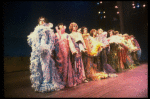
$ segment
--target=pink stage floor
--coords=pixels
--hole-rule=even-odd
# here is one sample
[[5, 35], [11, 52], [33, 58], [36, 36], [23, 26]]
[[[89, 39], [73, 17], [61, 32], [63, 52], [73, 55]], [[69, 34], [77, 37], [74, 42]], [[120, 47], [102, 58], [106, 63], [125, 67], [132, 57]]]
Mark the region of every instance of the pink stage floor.
[[111, 78], [103, 79], [99, 81], [90, 81], [87, 83], [83, 83], [74, 87], [70, 88], [66, 88], [62, 90], [53, 92], [45, 93], [36, 93], [31, 87], [30, 78], [29, 80], [30, 73], [31, 72], [27, 71], [16, 72], [4, 74], [4, 97], [21, 98], [19, 97], [26, 98], [70, 98], [100, 98], [98, 97], [105, 98], [147, 98], [148, 96], [148, 63], [141, 63], [141, 65], [134, 68], [135, 69], [129, 70], [131, 69], [126, 70], [121, 73], [118, 73], [118, 77], [114, 78]]

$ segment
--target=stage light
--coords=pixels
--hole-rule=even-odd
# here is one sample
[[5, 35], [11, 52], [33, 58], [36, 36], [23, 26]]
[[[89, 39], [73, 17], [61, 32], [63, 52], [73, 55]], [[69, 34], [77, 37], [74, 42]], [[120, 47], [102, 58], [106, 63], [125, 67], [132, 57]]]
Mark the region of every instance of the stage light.
[[135, 6], [134, 0], [132, 3], [132, 6]]
[[137, 9], [138, 8], [141, 6], [137, 5]]
[[143, 4], [143, 8], [144, 7], [147, 5]]
[[103, 17], [106, 18], [106, 16]]
[[99, 5], [99, 3], [96, 4]]
[[100, 10], [98, 13], [100, 14]]
[[99, 2], [102, 4], [102, 1]]
[[119, 11], [116, 13], [119, 14]]
[[141, 7], [140, 6], [138, 2], [137, 4], [137, 8]]
[[115, 8], [118, 8], [118, 6], [115, 6]]
[[105, 13], [105, 11], [102, 12]]
[[135, 8], [135, 6], [132, 7]]
[[134, 4], [133, 2], [132, 6], [136, 5]]

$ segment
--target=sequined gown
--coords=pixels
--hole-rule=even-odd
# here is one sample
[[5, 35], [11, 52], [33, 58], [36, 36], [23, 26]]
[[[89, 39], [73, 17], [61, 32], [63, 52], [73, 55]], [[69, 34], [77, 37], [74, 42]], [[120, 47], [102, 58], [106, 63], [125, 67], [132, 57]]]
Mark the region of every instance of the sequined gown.
[[81, 34], [77, 32], [73, 32], [75, 33], [71, 33], [70, 36], [72, 41], [74, 45], [76, 50], [77, 50], [78, 53], [74, 55], [71, 56], [71, 60], [72, 66], [75, 72], [74, 77], [75, 78], [74, 83], [79, 84], [81, 83], [86, 79], [84, 67], [82, 59], [82, 55], [81, 50], [79, 46], [79, 43], [76, 43], [80, 41], [83, 47], [85, 47], [85, 45]]
[[58, 72], [55, 66], [55, 63], [52, 57], [51, 58], [52, 52], [53, 49], [54, 51], [54, 34], [52, 29], [49, 28], [53, 27], [48, 25], [50, 24], [46, 24], [42, 25], [38, 25], [30, 35], [28, 35], [28, 39], [27, 40], [30, 47], [31, 45], [32, 50], [30, 60], [30, 74], [31, 72], [30, 78], [32, 86], [31, 87], [37, 92], [49, 92], [62, 89], [64, 88], [64, 84], [61, 80], [58, 74]]
[[74, 78], [75, 73], [72, 66], [70, 58], [71, 53], [74, 53], [76, 50], [72, 41], [69, 35], [70, 34], [65, 33], [61, 34], [61, 38], [58, 34], [57, 32], [55, 35], [55, 55], [56, 67], [58, 68], [58, 72], [60, 76], [62, 81], [65, 82], [65, 86], [68, 87], [74, 87], [72, 86], [76, 85], [75, 76]]

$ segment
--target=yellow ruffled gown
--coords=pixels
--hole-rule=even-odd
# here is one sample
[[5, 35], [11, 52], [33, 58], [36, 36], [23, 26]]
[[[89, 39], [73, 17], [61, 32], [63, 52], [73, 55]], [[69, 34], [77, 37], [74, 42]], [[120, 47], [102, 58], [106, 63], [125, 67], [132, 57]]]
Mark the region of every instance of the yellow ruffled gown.
[[100, 80], [102, 78], [107, 78], [108, 76], [109, 75], [103, 72], [98, 72], [97, 68], [97, 64], [95, 63], [94, 62], [94, 57], [96, 57], [98, 53], [98, 52], [102, 50], [102, 43], [98, 42], [92, 37], [87, 33], [88, 34], [84, 34], [82, 35], [87, 49], [87, 55], [88, 55], [86, 59], [86, 63], [87, 63], [85, 67], [85, 73], [87, 78], [93, 80]]

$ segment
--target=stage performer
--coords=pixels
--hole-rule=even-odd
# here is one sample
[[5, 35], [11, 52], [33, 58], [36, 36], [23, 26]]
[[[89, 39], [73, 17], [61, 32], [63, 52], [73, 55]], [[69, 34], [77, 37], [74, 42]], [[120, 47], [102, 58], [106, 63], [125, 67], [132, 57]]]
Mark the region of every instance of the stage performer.
[[86, 49], [86, 47], [84, 41], [82, 37], [82, 34], [78, 32], [77, 31], [78, 27], [77, 23], [73, 22], [71, 23], [70, 24], [69, 29], [71, 33], [70, 32], [70, 36], [72, 40], [77, 51], [77, 52], [76, 54], [71, 56], [71, 60], [73, 68], [75, 72], [75, 73], [74, 77], [76, 78], [75, 82], [78, 84], [82, 83], [83, 82], [88, 82], [86, 79], [84, 68], [83, 62], [82, 59], [82, 53], [85, 53]]
[[126, 32], [123, 36], [124, 39], [122, 40], [124, 40], [123, 43], [128, 49], [127, 53], [126, 60], [127, 67], [131, 69], [134, 68], [133, 64], [134, 66], [134, 62], [132, 58], [131, 53], [132, 52], [137, 49], [136, 48], [136, 47], [133, 46], [131, 42], [131, 40], [129, 40], [129, 36]]
[[70, 37], [70, 35], [65, 32], [66, 26], [63, 25], [63, 23], [59, 23], [57, 27], [56, 25], [56, 29], [57, 33], [55, 35], [55, 53], [54, 57], [55, 55], [56, 67], [57, 67], [59, 72], [58, 72], [63, 82], [65, 82], [65, 86], [68, 87], [72, 87], [76, 85], [77, 83], [75, 82], [75, 78], [73, 77], [75, 72], [74, 71], [72, 67], [72, 66], [70, 58], [70, 51], [72, 55], [76, 54], [77, 52], [77, 50], [76, 50], [74, 45]]
[[35, 28], [33, 32], [32, 31], [30, 35], [28, 35], [28, 39], [27, 40], [30, 47], [31, 45], [32, 50], [30, 60], [30, 74], [31, 72], [30, 78], [32, 86], [36, 92], [49, 92], [59, 90], [64, 88], [64, 84], [61, 80], [58, 74], [58, 72], [55, 66], [55, 63], [52, 57], [52, 52], [54, 49], [54, 33], [52, 29], [53, 25], [52, 23], [45, 23], [45, 19], [44, 17], [40, 17], [39, 19], [39, 23]]
[[[86, 27], [82, 27], [81, 31], [82, 33], [83, 38], [87, 49], [87, 54], [84, 54], [87, 56], [83, 56], [84, 61], [86, 61], [85, 72], [86, 76], [88, 80], [101, 80], [101, 78], [106, 78], [109, 76], [103, 72], [98, 72], [97, 69], [97, 63], [95, 62], [95, 58], [96, 58], [99, 52], [100, 50], [101, 52], [102, 47], [101, 49], [102, 44], [101, 43], [97, 43], [95, 39], [93, 37], [92, 38], [88, 32], [87, 34], [87, 29]], [[92, 33], [93, 35], [92, 36], [95, 34], [93, 33]]]
[[108, 35], [111, 36], [106, 39], [108, 40], [110, 47], [110, 51], [108, 55], [108, 65], [109, 63], [112, 67], [112, 68], [116, 70], [116, 72], [122, 72], [122, 69], [120, 67], [118, 53], [119, 47], [119, 43], [121, 43], [121, 40], [119, 36], [114, 34], [114, 31], [110, 30], [108, 31]]
[[[124, 51], [124, 46], [123, 48], [122, 44], [118, 43], [118, 47], [119, 45], [118, 49], [118, 53], [117, 54], [119, 59], [120, 71], [123, 71], [125, 68], [123, 61], [123, 57], [124, 53], [123, 55]], [[120, 33], [119, 35], [119, 31], [116, 31], [115, 30], [114, 35], [118, 35], [116, 36], [120, 37], [121, 42], [123, 38], [121, 35]]]
[[100, 56], [97, 56], [100, 61], [100, 65], [97, 66], [99, 66], [98, 69], [99, 71], [103, 71], [109, 74], [110, 76], [117, 77], [117, 75], [113, 73], [117, 72], [112, 68], [110, 64], [107, 63], [107, 58], [109, 46], [109, 44], [107, 40], [107, 32], [104, 32], [101, 28], [99, 29], [98, 30], [98, 34], [96, 38], [96, 40], [102, 43], [103, 44], [103, 48], [99, 55]]
[[139, 61], [141, 54], [141, 50], [140, 46], [138, 42], [133, 35], [130, 35], [130, 40], [131, 38], [132, 43], [136, 48], [137, 46], [137, 50], [136, 51], [131, 53], [132, 56], [134, 61], [135, 65], [139, 66], [140, 65]]

